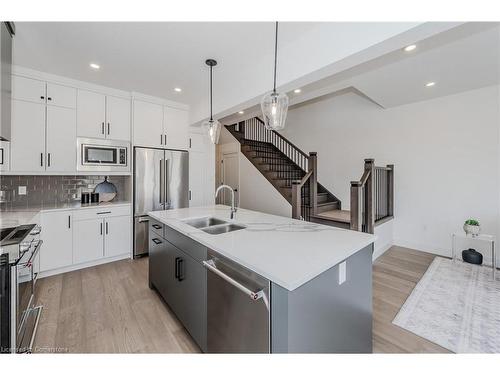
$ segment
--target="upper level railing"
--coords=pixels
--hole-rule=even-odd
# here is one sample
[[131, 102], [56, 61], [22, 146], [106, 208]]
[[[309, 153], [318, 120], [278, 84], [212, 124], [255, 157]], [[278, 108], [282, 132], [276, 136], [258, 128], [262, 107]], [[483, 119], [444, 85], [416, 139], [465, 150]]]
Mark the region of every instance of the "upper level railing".
[[263, 121], [259, 117], [255, 117], [238, 123], [239, 131], [244, 134], [244, 139], [270, 143], [272, 144], [304, 171], [308, 173], [309, 167], [308, 169], [309, 156], [277, 132], [273, 130], [266, 129]]
[[394, 165], [388, 165], [385, 167], [377, 167], [374, 163], [374, 159], [365, 159], [364, 172], [360, 180], [351, 182], [351, 202], [350, 213], [351, 217], [350, 224], [350, 228], [354, 230], [370, 233], [374, 233], [375, 223], [385, 221], [391, 219], [394, 214]]

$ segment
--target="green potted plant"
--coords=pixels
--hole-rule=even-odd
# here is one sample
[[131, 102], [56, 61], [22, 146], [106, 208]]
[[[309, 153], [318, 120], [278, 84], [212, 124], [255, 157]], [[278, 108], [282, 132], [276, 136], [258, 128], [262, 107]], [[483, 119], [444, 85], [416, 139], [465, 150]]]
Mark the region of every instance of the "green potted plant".
[[469, 219], [465, 221], [463, 228], [466, 234], [467, 235], [471, 234], [474, 238], [480, 234], [481, 229], [479, 221], [475, 219]]

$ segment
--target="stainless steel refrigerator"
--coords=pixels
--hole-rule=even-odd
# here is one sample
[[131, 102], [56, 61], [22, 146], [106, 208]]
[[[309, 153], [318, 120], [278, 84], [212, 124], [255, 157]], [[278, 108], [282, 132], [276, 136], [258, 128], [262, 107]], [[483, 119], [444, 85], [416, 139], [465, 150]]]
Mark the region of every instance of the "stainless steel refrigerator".
[[134, 151], [134, 257], [147, 254], [149, 245], [148, 230], [148, 212], [153, 211], [189, 207], [189, 159], [187, 151], [175, 151], [160, 149], [136, 147]]

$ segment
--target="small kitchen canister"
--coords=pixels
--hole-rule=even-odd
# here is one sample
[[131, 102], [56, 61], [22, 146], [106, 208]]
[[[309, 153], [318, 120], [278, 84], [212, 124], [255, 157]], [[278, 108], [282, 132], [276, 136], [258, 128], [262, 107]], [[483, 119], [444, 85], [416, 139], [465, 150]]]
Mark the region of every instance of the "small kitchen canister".
[[88, 204], [90, 201], [90, 193], [86, 192], [82, 192], [81, 195], [81, 204]]

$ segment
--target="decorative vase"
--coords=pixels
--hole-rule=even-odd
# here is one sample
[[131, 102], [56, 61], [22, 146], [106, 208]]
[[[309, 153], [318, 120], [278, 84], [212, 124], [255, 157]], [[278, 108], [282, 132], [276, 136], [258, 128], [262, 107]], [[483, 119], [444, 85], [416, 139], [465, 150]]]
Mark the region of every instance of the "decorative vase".
[[475, 237], [479, 235], [481, 230], [480, 226], [476, 225], [474, 225], [464, 224], [463, 228], [466, 234], [469, 235], [469, 234]]

